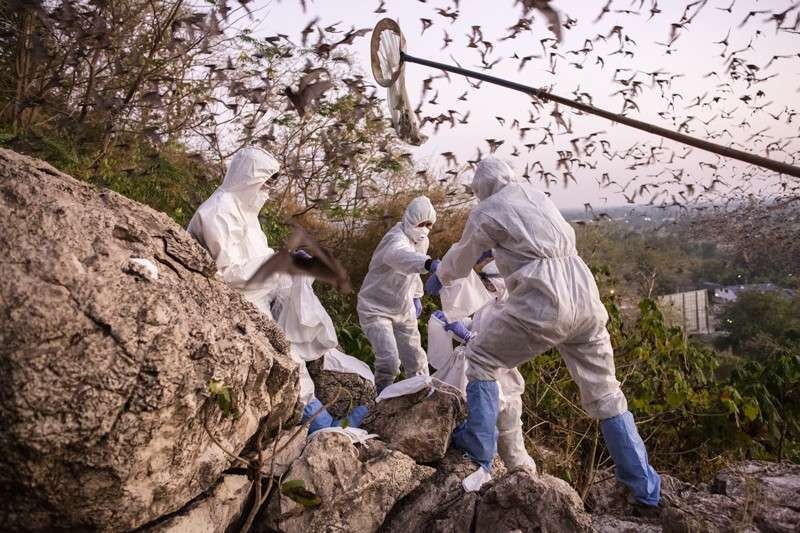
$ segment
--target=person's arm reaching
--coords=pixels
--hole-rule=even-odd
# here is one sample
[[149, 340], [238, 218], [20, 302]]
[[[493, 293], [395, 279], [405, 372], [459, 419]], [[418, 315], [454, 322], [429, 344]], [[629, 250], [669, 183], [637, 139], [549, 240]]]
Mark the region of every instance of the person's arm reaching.
[[494, 243], [481, 228], [478, 222], [480, 214], [473, 212], [468, 219], [460, 240], [449, 249], [443, 258], [437, 274], [442, 284], [446, 284], [454, 280], [466, 277], [473, 268], [476, 260], [483, 252], [493, 247]]
[[416, 251], [410, 243], [404, 242], [400, 239], [396, 239], [385, 251], [384, 260], [386, 264], [390, 265], [393, 269], [405, 274], [418, 274], [426, 272], [425, 264], [431, 257]]
[[220, 276], [224, 281], [234, 287], [242, 287], [253, 275], [257, 270], [272, 254], [259, 256], [245, 260], [240, 257], [238, 244], [244, 240], [244, 227], [236, 221], [228, 217], [221, 217], [217, 216], [211, 221], [204, 221], [203, 228], [203, 240], [209, 252], [214, 259]]

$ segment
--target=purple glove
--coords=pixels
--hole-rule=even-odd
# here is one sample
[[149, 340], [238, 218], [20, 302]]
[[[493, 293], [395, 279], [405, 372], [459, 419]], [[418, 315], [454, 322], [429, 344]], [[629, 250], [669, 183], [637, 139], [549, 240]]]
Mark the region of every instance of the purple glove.
[[438, 296], [443, 286], [438, 277], [435, 273], [432, 273], [425, 282], [424, 287], [426, 293], [434, 296]]
[[312, 259], [312, 257], [309, 253], [304, 250], [300, 249], [298, 249], [293, 252], [291, 252], [291, 255], [296, 258], [306, 260]]
[[435, 310], [432, 314], [435, 318], [442, 322], [442, 323], [447, 324], [447, 319], [444, 313], [440, 310]]
[[421, 299], [419, 298], [414, 298], [413, 301], [414, 306], [416, 314], [417, 319], [421, 316], [423, 308], [422, 309]]
[[491, 258], [493, 258], [493, 252], [491, 249], [484, 251], [478, 259], [477, 258], [476, 264], [480, 263], [485, 260]]
[[464, 343], [468, 342], [472, 335], [471, 331], [467, 328], [463, 322], [459, 321], [453, 321], [455, 322], [446, 323], [444, 330], [450, 332]]

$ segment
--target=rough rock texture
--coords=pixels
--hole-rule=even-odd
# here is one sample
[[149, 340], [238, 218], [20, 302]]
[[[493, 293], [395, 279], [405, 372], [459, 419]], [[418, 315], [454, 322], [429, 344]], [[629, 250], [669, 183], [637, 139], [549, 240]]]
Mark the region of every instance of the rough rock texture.
[[544, 533], [551, 532], [591, 532], [591, 518], [584, 510], [583, 502], [575, 490], [565, 481], [547, 474], [537, 475], [525, 469], [516, 469], [497, 480], [481, 491], [481, 497], [476, 507], [475, 531], [539, 531]]
[[213, 487], [209, 494], [196, 500], [178, 513], [151, 527], [146, 527], [141, 533], [224, 533], [230, 528], [234, 528], [240, 520], [244, 520], [243, 514], [247, 512], [248, 498], [252, 483], [246, 476], [238, 475], [225, 475], [217, 485]]
[[497, 464], [493, 469], [493, 480], [476, 493], [465, 493], [461, 486], [461, 480], [475, 470], [474, 465], [451, 451], [438, 466], [437, 472], [393, 509], [381, 529], [381, 533], [398, 533], [408, 531], [425, 531], [463, 533], [490, 531], [503, 532], [517, 531], [570, 532], [591, 531], [591, 518], [585, 511], [579, 495], [564, 481], [549, 475], [537, 475], [522, 467], [505, 473], [505, 468]]
[[[476, 465], [460, 451], [451, 448], [442, 460], [433, 465], [436, 470], [435, 474], [424, 482], [395, 506], [387, 517], [381, 529], [382, 533], [404, 533], [408, 531], [427, 531], [438, 523], [443, 524], [449, 522], [448, 515], [461, 516], [463, 509], [451, 510], [450, 506], [455, 502], [461, 500], [464, 493], [461, 483], [463, 479], [475, 471]], [[493, 464], [492, 475], [495, 479], [504, 475], [507, 471], [498, 457]]]
[[[165, 215], [109, 191], [100, 191], [60, 173], [45, 163], [0, 148], [0, 248], [4, 251], [0, 286], [0, 530], [28, 529], [117, 530], [134, 528], [177, 510], [214, 484], [231, 461], [208, 437], [201, 421], [208, 416], [213, 433], [229, 450], [240, 451], [266, 415], [290, 416], [297, 401], [297, 368], [286, 355], [287, 343], [276, 325], [214, 276], [215, 268], [207, 253]], [[203, 395], [212, 377], [230, 385], [240, 417], [235, 421], [220, 418], [219, 410]], [[131, 258], [145, 258], [144, 266]]]
[[[274, 476], [283, 476], [300, 456], [306, 446], [308, 434], [308, 427], [304, 425], [282, 430], [277, 437], [270, 440], [264, 444], [262, 451], [262, 458], [264, 465], [263, 470], [266, 472], [271, 467]], [[253, 445], [243, 455], [246, 459], [253, 460], [257, 460], [257, 453]], [[273, 460], [272, 455], [276, 450], [275, 456]]]
[[466, 418], [466, 403], [459, 390], [442, 383], [437, 385], [437, 389], [431, 394], [426, 390], [411, 394], [378, 402], [364, 421], [364, 428], [379, 435], [391, 447], [413, 458], [419, 463], [431, 463], [442, 459], [447, 451], [453, 429]]
[[697, 532], [800, 532], [800, 465], [749, 461], [736, 464], [719, 472], [710, 486], [694, 486], [662, 473], [662, 503], [660, 512], [650, 512], [635, 504], [625, 488], [607, 475], [601, 476], [607, 479], [593, 486], [588, 495], [587, 504], [593, 514], [593, 525], [599, 531], [614, 531], [632, 527], [638, 531], [659, 531], [680, 533]]
[[352, 408], [359, 405], [366, 405], [370, 410], [373, 408], [376, 392], [374, 384], [357, 374], [328, 371], [323, 369], [324, 356], [314, 361], [307, 363], [307, 368], [315, 386], [315, 395], [323, 404], [328, 405], [336, 396], [340, 388], [345, 389], [339, 396], [337, 401], [328, 406], [328, 411], [336, 418], [347, 416]]
[[281, 493], [273, 497], [256, 530], [290, 532], [309, 531], [348, 531], [366, 533], [377, 530], [386, 515], [396, 502], [414, 489], [435, 471], [431, 468], [418, 465], [410, 458], [376, 440], [367, 441], [366, 445], [354, 446], [348, 437], [337, 433], [324, 433], [314, 438], [307, 445], [301, 457], [294, 463], [284, 480], [304, 480], [305, 488], [321, 498], [322, 504], [316, 507], [304, 507]]
[[788, 463], [773, 463], [757, 461], [750, 461], [736, 464], [719, 472], [710, 488], [712, 492], [735, 498], [745, 502], [754, 504], [753, 513], [754, 525], [761, 531], [779, 532], [800, 531], [800, 465]]

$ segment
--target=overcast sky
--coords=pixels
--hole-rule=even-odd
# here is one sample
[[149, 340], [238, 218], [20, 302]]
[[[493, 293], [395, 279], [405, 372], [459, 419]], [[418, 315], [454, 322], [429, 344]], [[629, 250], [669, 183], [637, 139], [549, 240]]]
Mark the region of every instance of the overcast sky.
[[[731, 135], [724, 134], [715, 140], [725, 145], [733, 141], [763, 155], [766, 144], [784, 136], [791, 141], [786, 151], [797, 152], [800, 115], [787, 124], [788, 110], [797, 109], [800, 83], [800, 34], [776, 31], [776, 23], [765, 21], [771, 14], [757, 14], [739, 27], [750, 10], [782, 11], [794, 4], [789, 0], [735, 1], [731, 13], [718, 8], [728, 8], [732, 0], [710, 0], [689, 26], [678, 30], [678, 38], [670, 48], [657, 44], [669, 42], [671, 23], [680, 21], [686, 3], [663, 0], [656, 5], [660, 11], [649, 20], [652, 1], [620, 0], [612, 1], [610, 11], [598, 22], [594, 22], [606, 2], [553, 0], [564, 21], [567, 16], [578, 21], [565, 32], [557, 51], [547, 48], [544, 53], [557, 52], [555, 75], [549, 72], [549, 56], [544, 55], [540, 39], [553, 36], [538, 13], [531, 30], [512, 40], [500, 40], [522, 14], [512, 0], [461, 0], [458, 19], [454, 24], [434, 10], [453, 7], [451, 1], [386, 0], [385, 14], [374, 13], [379, 1], [347, 0], [308, 0], [305, 14], [297, 1], [257, 0], [249, 5], [258, 11], [253, 24], [258, 35], [288, 33], [299, 43], [299, 31], [313, 18], [319, 16], [321, 27], [340, 22], [339, 29], [371, 27], [385, 15], [398, 20], [407, 40], [409, 54], [451, 64], [450, 53], [463, 67], [481, 70], [478, 50], [467, 47], [471, 25], [480, 25], [485, 39], [495, 44], [489, 59], [503, 58], [489, 74], [538, 87], [550, 87], [553, 93], [569, 97], [578, 87], [593, 96], [593, 105], [616, 112], [622, 111], [623, 96], [611, 94], [626, 87], [612, 80], [631, 77], [644, 82], [642, 94], [635, 98], [640, 111], [628, 110], [627, 115], [674, 129], [690, 115], [697, 117], [689, 123], [690, 134], [703, 138], [727, 128]], [[436, 115], [453, 108], [463, 114], [470, 110], [469, 123], [451, 130], [446, 124], [435, 134], [430, 126], [425, 131], [430, 140], [414, 151], [418, 168], [447, 169], [441, 152], [454, 151], [461, 162], [474, 157], [477, 146], [486, 154], [488, 137], [507, 141], [496, 153], [521, 173], [526, 165], [540, 159], [545, 169], [561, 176], [556, 166], [557, 150], [571, 150], [570, 139], [603, 130], [613, 149], [623, 151], [637, 142], [660, 143], [658, 138], [599, 118], [576, 115], [562, 108], [565, 118], [572, 121], [573, 132], [557, 135], [554, 144], [539, 146], [530, 154], [522, 144], [541, 141], [545, 131], [533, 129], [523, 142], [509, 126], [515, 117], [525, 126], [532, 103], [526, 95], [488, 84], [473, 90], [464, 78], [452, 77], [452, 83], [437, 79], [438, 105], [423, 104], [423, 115]], [[559, 183], [548, 188], [559, 208], [582, 206], [585, 201], [597, 206], [626, 204], [616, 185], [600, 189], [597, 183], [604, 171], [623, 186], [633, 178], [627, 194], [667, 165], [660, 163], [632, 170], [626, 168], [632, 161], [608, 160], [598, 151], [586, 160], [597, 168], [572, 168], [578, 183], [565, 188]], [[738, 57], [760, 68], [756, 76], [779, 75], [749, 88], [743, 80], [731, 80], [725, 69], [724, 45], [712, 43], [723, 39], [730, 29], [728, 53], [752, 45]], [[700, 167], [699, 162], [717, 163], [716, 156], [695, 150], [686, 160], [676, 159], [669, 168], [684, 167], [683, 182], [709, 183], [713, 178], [711, 167]], [[422, 79], [439, 72], [410, 63], [406, 69], [407, 88], [414, 106], [419, 102]], [[358, 39], [353, 47], [361, 65], [355, 66], [372, 81], [369, 65], [369, 36]], [[631, 39], [623, 44], [633, 57], [611, 53], [621, 48], [617, 36], [594, 40], [598, 34], [606, 36], [615, 25], [622, 26], [621, 34]], [[663, 97], [646, 72], [664, 71], [662, 78], [677, 75]], [[744, 166], [727, 161], [717, 165], [724, 176], [737, 175]], [[549, 125], [551, 104], [539, 112], [534, 128]], [[585, 39], [593, 39], [594, 51], [586, 57], [567, 53], [584, 47]], [[674, 117], [657, 114], [665, 111], [672, 92], [683, 96], [674, 98]], [[517, 56], [540, 55], [519, 72]], [[421, 18], [431, 19], [435, 24], [421, 36]], [[665, 140], [664, 147], [683, 155], [685, 148]], [[686, 109], [698, 97], [707, 93], [704, 102], [710, 104]], [[775, 54], [793, 57], [774, 61], [768, 69], [762, 69]], [[442, 51], [445, 30], [454, 41]], [[762, 136], [747, 141], [749, 136], [768, 127]], [[457, 101], [462, 92], [468, 91], [468, 102]], [[800, 10], [794, 10], [787, 19], [791, 25]], [[773, 153], [774, 158], [790, 161], [785, 154]], [[769, 103], [763, 110], [753, 112], [753, 107]], [[751, 186], [753, 191], [764, 186], [758, 181]], [[504, 127], [497, 121], [497, 115], [507, 120]], [[613, 11], [638, 10], [639, 15]], [[738, 99], [746, 95], [752, 99], [748, 104]], [[522, 155], [511, 157], [515, 145]], [[717, 116], [708, 126], [701, 123]], [[774, 180], [764, 171], [766, 182]], [[468, 172], [461, 179], [469, 181]]]

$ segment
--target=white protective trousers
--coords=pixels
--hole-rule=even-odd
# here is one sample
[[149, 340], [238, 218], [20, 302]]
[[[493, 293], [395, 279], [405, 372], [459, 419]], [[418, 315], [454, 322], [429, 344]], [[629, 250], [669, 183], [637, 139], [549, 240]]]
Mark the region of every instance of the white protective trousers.
[[615, 375], [613, 351], [606, 325], [608, 318], [592, 273], [577, 254], [574, 231], [547, 196], [527, 183], [516, 181], [507, 165], [494, 158], [483, 160], [476, 170], [472, 187], [481, 202], [470, 213], [461, 240], [449, 250], [443, 259], [438, 274], [442, 283], [465, 277], [483, 251], [492, 249], [497, 267], [507, 286], [508, 298], [487, 310], [483, 318], [479, 336], [468, 344], [468, 380], [497, 380], [500, 370], [514, 368], [553, 347], [558, 350], [580, 390], [582, 406], [591, 417], [603, 420], [627, 411], [627, 403]]

